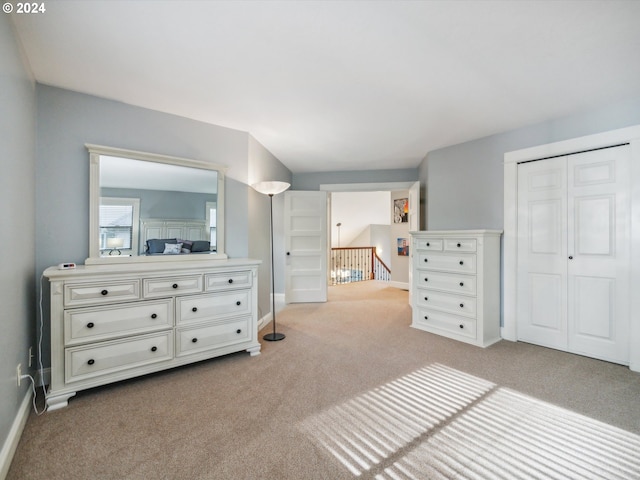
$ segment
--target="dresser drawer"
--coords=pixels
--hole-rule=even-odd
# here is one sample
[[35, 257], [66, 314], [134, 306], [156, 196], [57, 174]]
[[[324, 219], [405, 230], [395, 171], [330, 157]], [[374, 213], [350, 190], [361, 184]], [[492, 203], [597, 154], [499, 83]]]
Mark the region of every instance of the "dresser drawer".
[[428, 239], [416, 238], [414, 247], [416, 250], [433, 251], [443, 251], [443, 239]]
[[472, 274], [476, 273], [476, 255], [461, 253], [457, 255], [453, 254], [435, 253], [419, 253], [418, 263], [417, 267], [421, 269], [432, 269], [445, 271], [449, 271], [455, 273], [465, 273]]
[[150, 364], [171, 360], [173, 356], [173, 335], [172, 330], [153, 334], [134, 337], [117, 341], [106, 342], [89, 346], [70, 347], [65, 350], [65, 382], [72, 382], [109, 374]]
[[158, 297], [181, 294], [198, 293], [203, 292], [203, 282], [202, 275], [193, 275], [191, 276], [182, 276], [163, 278], [143, 279], [143, 287], [144, 297], [149, 298]]
[[444, 293], [426, 289], [418, 288], [416, 292], [418, 307], [428, 307], [446, 311], [457, 314], [474, 317], [476, 316], [476, 299], [473, 297], [468, 297], [457, 295]]
[[132, 300], [136, 300], [140, 298], [140, 282], [136, 279], [126, 281], [98, 283], [92, 284], [64, 284], [64, 306], [69, 307], [87, 305], [104, 304]]
[[448, 292], [459, 293], [470, 295], [476, 295], [476, 285], [477, 281], [475, 276], [469, 275], [463, 275], [433, 271], [427, 271], [419, 270], [417, 282], [418, 287], [440, 290]]
[[92, 341], [100, 341], [125, 336], [169, 328], [173, 327], [173, 299], [164, 299], [163, 300], [149, 301], [103, 307], [90, 307], [68, 310], [64, 312], [64, 337], [66, 346], [75, 345]]
[[454, 252], [454, 251], [465, 252], [476, 252], [476, 248], [477, 242], [475, 238], [473, 239], [446, 239], [444, 243], [444, 250]]
[[176, 356], [186, 355], [223, 347], [247, 341], [251, 339], [251, 333], [249, 329], [250, 317], [245, 317], [220, 324], [210, 325], [200, 325], [176, 329]]
[[431, 331], [435, 333], [444, 332], [450, 333], [474, 339], [476, 338], [476, 321], [473, 319], [462, 317], [430, 309], [420, 308], [415, 321], [418, 327]]
[[215, 294], [180, 297], [176, 298], [176, 323], [178, 324], [201, 321], [205, 321], [249, 314], [251, 311], [250, 290], [231, 291], [216, 293]]
[[249, 271], [240, 271], [236, 272], [232, 272], [220, 274], [205, 274], [205, 291], [215, 291], [242, 288], [250, 288], [252, 285], [252, 273]]

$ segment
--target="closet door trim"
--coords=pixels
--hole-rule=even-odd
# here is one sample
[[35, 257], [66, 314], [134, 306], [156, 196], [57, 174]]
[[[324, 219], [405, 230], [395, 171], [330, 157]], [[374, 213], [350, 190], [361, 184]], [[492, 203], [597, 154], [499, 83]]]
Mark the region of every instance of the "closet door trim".
[[[631, 279], [630, 287], [632, 291], [640, 291], [640, 188], [635, 187], [640, 185], [640, 125], [621, 129], [505, 153], [504, 158], [504, 201], [503, 286], [503, 317], [502, 338], [513, 341], [517, 341], [517, 220], [517, 193], [517, 167], [518, 163], [629, 143], [631, 147]], [[632, 321], [630, 328], [630, 369], [640, 372], [640, 322]], [[630, 299], [630, 311], [640, 313], [640, 297], [636, 295]], [[632, 313], [631, 318], [636, 316]]]

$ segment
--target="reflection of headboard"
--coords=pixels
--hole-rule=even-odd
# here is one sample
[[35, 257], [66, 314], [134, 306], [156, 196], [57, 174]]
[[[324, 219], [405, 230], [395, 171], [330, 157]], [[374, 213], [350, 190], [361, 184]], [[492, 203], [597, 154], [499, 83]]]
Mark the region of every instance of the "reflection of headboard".
[[204, 220], [189, 220], [159, 219], [149, 218], [140, 220], [140, 252], [142, 255], [145, 251], [146, 241], [149, 239], [158, 239], [175, 238], [189, 240], [210, 240], [209, 231]]

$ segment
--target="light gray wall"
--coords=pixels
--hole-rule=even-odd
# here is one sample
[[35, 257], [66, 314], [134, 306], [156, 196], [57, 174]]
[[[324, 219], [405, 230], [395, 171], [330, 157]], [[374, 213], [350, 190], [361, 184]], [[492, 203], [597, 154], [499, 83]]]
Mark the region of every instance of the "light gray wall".
[[409, 190], [404, 191], [397, 191], [391, 192], [390, 224], [391, 242], [391, 262], [389, 266], [391, 271], [391, 280], [395, 282], [408, 284], [409, 280], [410, 256], [402, 256], [398, 255], [398, 238], [406, 239], [408, 246], [410, 243], [409, 226], [409, 222], [399, 223], [394, 223], [394, 211], [393, 206], [396, 199], [409, 199]]
[[[228, 166], [225, 184], [225, 220], [226, 253], [231, 257], [247, 257], [249, 252], [248, 163], [248, 133], [242, 132], [92, 96], [43, 85], [37, 85], [36, 216], [36, 272], [39, 276], [46, 267], [63, 262], [84, 263], [89, 251], [89, 156], [84, 144], [89, 143], [189, 158]], [[49, 332], [45, 321], [43, 351], [46, 368], [49, 360]], [[48, 287], [44, 296], [45, 318], [48, 318]]]
[[217, 198], [216, 194], [189, 192], [155, 190], [135, 189], [113, 188], [101, 188], [101, 196], [104, 197], [136, 198], [140, 200], [140, 210], [139, 214], [141, 219], [173, 219], [196, 220], [205, 221], [207, 212], [205, 207], [207, 202], [216, 202]]
[[414, 169], [399, 169], [377, 170], [350, 171], [344, 172], [318, 172], [298, 173], [293, 175], [292, 189], [297, 190], [316, 191], [320, 189], [320, 185], [329, 184], [375, 183], [414, 182], [418, 179], [418, 168]]
[[[0, 449], [5, 446], [11, 427], [19, 412], [19, 407], [29, 388], [29, 381], [24, 381], [19, 389], [16, 382], [16, 368], [18, 363], [22, 364], [24, 373], [28, 373], [28, 348], [35, 345], [35, 333], [37, 317], [36, 306], [36, 292], [37, 280], [34, 256], [35, 248], [35, 150], [36, 106], [35, 85], [28, 67], [22, 56], [8, 15], [0, 15], [0, 180], [0, 230], [5, 240], [5, 248], [0, 249], [0, 298], [1, 312], [0, 323], [2, 331], [0, 335]], [[0, 478], [3, 472], [0, 465]]]
[[[259, 319], [272, 311], [271, 298], [271, 260], [270, 237], [270, 204], [269, 197], [250, 189], [249, 196], [249, 215], [251, 219], [248, 232], [249, 250], [249, 257], [262, 260], [262, 264], [259, 270], [259, 290], [258, 295]], [[292, 183], [291, 172], [272, 154], [251, 136], [249, 136], [249, 184], [252, 185], [261, 181], [282, 181]], [[274, 259], [275, 289], [276, 295], [284, 293], [285, 285], [285, 249], [283, 216], [284, 212], [284, 193], [273, 197], [274, 231]]]
[[503, 228], [503, 159], [506, 152], [640, 124], [640, 99], [605, 108], [526, 127], [429, 152], [418, 169], [421, 184], [426, 185], [427, 203], [424, 220], [429, 230], [450, 229]]

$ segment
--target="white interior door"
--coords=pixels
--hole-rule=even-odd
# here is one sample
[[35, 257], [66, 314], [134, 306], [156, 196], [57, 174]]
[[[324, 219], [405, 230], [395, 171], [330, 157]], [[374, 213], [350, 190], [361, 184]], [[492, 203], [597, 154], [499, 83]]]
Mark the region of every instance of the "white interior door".
[[624, 146], [522, 164], [518, 168], [518, 256], [517, 293], [518, 339], [618, 363], [629, 363], [628, 335], [629, 331], [630, 199], [630, 148]]
[[527, 163], [518, 166], [518, 253], [517, 298], [518, 339], [523, 341], [558, 349], [567, 350], [567, 267], [566, 158], [558, 158]]
[[619, 363], [629, 363], [629, 336], [630, 254], [630, 194], [629, 189], [630, 167], [630, 146], [623, 146], [568, 156], [568, 333], [569, 351]]
[[285, 226], [286, 264], [285, 297], [286, 303], [321, 302], [327, 302], [327, 259], [328, 255], [327, 238], [327, 192], [321, 191], [286, 191], [285, 196]]

